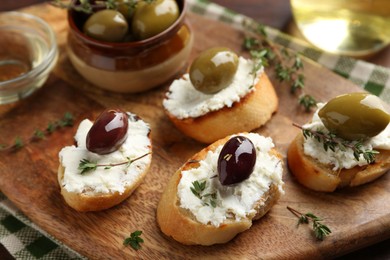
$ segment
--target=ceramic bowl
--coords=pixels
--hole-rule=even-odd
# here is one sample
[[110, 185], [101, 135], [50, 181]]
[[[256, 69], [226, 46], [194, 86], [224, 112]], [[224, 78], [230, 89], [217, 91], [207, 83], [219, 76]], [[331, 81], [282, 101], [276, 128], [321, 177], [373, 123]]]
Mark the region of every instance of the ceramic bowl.
[[177, 0], [180, 11], [180, 16], [171, 26], [164, 31], [150, 38], [138, 41], [116, 43], [99, 41], [92, 38], [83, 33], [81, 28], [87, 18], [85, 14], [75, 11], [68, 11], [68, 19], [70, 30], [68, 37], [67, 51], [71, 62], [76, 70], [88, 81], [101, 88], [107, 90], [120, 93], [131, 93], [142, 92], [159, 86], [170, 79], [175, 75], [183, 68], [187, 61], [191, 51], [193, 42], [193, 34], [189, 25], [185, 20], [186, 4], [185, 0]]

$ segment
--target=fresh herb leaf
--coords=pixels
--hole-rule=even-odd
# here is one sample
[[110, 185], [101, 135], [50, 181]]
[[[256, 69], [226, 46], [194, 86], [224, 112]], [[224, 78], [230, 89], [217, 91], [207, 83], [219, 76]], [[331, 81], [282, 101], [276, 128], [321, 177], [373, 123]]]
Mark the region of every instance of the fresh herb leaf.
[[193, 194], [200, 199], [202, 199], [201, 192], [203, 192], [203, 189], [204, 191], [206, 185], [206, 181], [203, 181], [201, 184], [199, 181], [196, 181], [192, 182], [192, 184], [194, 186], [190, 187], [190, 188]]
[[215, 200], [211, 199], [210, 198], [210, 203], [213, 208], [216, 208], [217, 205]]
[[82, 159], [79, 164], [78, 168], [80, 171], [81, 176], [87, 172], [91, 171], [96, 170], [97, 166], [97, 163], [93, 162], [90, 161], [86, 159]]
[[275, 76], [280, 82], [284, 82], [290, 86], [290, 93], [295, 94], [299, 91], [304, 98], [298, 98], [298, 104], [304, 106], [306, 111], [310, 111], [311, 109], [316, 103], [314, 98], [303, 91], [305, 84], [303, 72], [304, 66], [300, 55], [285, 48], [277, 45], [270, 40], [267, 35], [265, 26], [248, 20], [244, 20], [244, 27], [248, 29], [248, 33], [243, 42], [243, 48], [249, 52], [254, 62], [254, 66], [253, 71], [258, 71], [262, 65], [265, 67], [269, 66], [273, 68], [275, 72]]
[[29, 138], [16, 137], [14, 143], [9, 145], [0, 145], [0, 151], [10, 151], [17, 150], [34, 141], [40, 140], [45, 138], [45, 136], [50, 134], [59, 129], [63, 127], [73, 126], [73, 116], [70, 112], [66, 112], [63, 118], [57, 121], [49, 123], [45, 130], [36, 129], [31, 135]]
[[303, 68], [303, 64], [301, 59], [300, 56], [295, 56], [294, 65], [293, 63], [293, 68], [297, 69], [298, 70]]
[[53, 123], [49, 123], [46, 129], [47, 132], [50, 133], [54, 132], [55, 129], [55, 125]]
[[[83, 12], [87, 14], [91, 14], [96, 10], [100, 10], [103, 8], [108, 9], [117, 10], [123, 6], [127, 7], [129, 17], [131, 17], [135, 9], [136, 5], [138, 1], [136, 0], [121, 1], [115, 0], [105, 0], [107, 1], [99, 0], [93, 1], [85, 0], [81, 0], [79, 3], [71, 1], [65, 0], [54, 0], [49, 3], [56, 7], [70, 10], [74, 10], [79, 12]], [[143, 1], [149, 4], [156, 0], [145, 0]]]
[[317, 102], [312, 96], [305, 94], [304, 94], [299, 97], [299, 102], [305, 109], [308, 112], [313, 108], [317, 106]]
[[312, 213], [308, 212], [310, 213], [303, 214], [300, 212], [288, 206], [287, 205], [287, 209], [296, 216], [298, 217], [298, 221], [297, 225], [304, 224], [308, 224], [310, 219], [313, 223], [312, 227], [314, 234], [317, 239], [322, 241], [325, 237], [332, 233], [331, 232], [330, 228], [320, 222], [323, 221], [323, 220]]
[[14, 143], [14, 147], [15, 149], [19, 149], [23, 147], [24, 145], [24, 143], [22, 139], [20, 138], [22, 137], [16, 137]]
[[325, 133], [321, 131], [305, 128], [305, 129], [301, 126], [293, 123], [294, 126], [300, 128], [302, 132], [305, 139], [309, 138], [313, 138], [323, 145], [324, 150], [326, 151], [329, 149], [334, 152], [337, 146], [341, 151], [346, 151], [346, 149], [350, 149], [353, 151], [354, 159], [359, 162], [361, 155], [365, 159], [368, 164], [371, 164], [375, 162], [375, 156], [380, 153], [375, 150], [364, 150], [362, 140], [353, 141], [345, 140], [336, 136], [334, 133]]
[[297, 225], [304, 224], [310, 223], [309, 222], [309, 220], [307, 216], [303, 215], [302, 214], [299, 218]]
[[60, 128], [73, 126], [74, 122], [74, 119], [72, 114], [68, 112], [66, 112], [63, 117], [63, 118], [57, 121], [48, 123], [48, 125], [46, 129], [46, 132], [49, 134]]
[[94, 171], [95, 170], [99, 167], [103, 167], [106, 170], [110, 169], [113, 167], [121, 165], [126, 165], [126, 167], [129, 167], [133, 162], [143, 158], [144, 157], [150, 154], [151, 153], [147, 153], [143, 155], [136, 158], [132, 159], [129, 157], [127, 157], [127, 160], [122, 162], [116, 163], [103, 164], [99, 164], [96, 162], [91, 162], [90, 160], [86, 159], [85, 158], [80, 160], [78, 168], [79, 171], [80, 169], [80, 174], [82, 175], [90, 171]]
[[325, 237], [331, 233], [331, 230], [326, 226], [319, 222], [322, 220], [320, 220], [316, 219], [318, 220], [313, 220], [313, 229], [315, 233], [315, 237], [318, 239], [322, 241]]
[[73, 126], [74, 122], [74, 118], [72, 114], [70, 112], [66, 112], [63, 117], [62, 120], [59, 121], [59, 126], [63, 127], [66, 126]]
[[[304, 76], [303, 74], [299, 74], [292, 84], [291, 91], [293, 93], [294, 93], [299, 89], [303, 89], [304, 87]], [[313, 100], [315, 99], [311, 96], [306, 94], [305, 96], [311, 97], [309, 98]], [[301, 105], [300, 99], [299, 97], [299, 102]], [[307, 109], [306, 105], [305, 108]]]
[[140, 236], [142, 235], [142, 231], [137, 230], [137, 231], [132, 232], [130, 235], [130, 237], [125, 238], [123, 242], [123, 246], [124, 244], [125, 246], [130, 245], [133, 249], [138, 250], [141, 248], [141, 243], [144, 243], [144, 241]]
[[[214, 209], [217, 205], [216, 200], [217, 199], [217, 195], [216, 193], [212, 193], [202, 194], [206, 187], [206, 181], [201, 182], [197, 181], [193, 181], [195, 182], [192, 182], [192, 187], [190, 187], [190, 189], [194, 195], [203, 201], [204, 205], [210, 206], [211, 205]], [[205, 198], [209, 198], [208, 202], [206, 202]]]
[[76, 11], [83, 12], [88, 14], [92, 13], [93, 8], [89, 1], [81, 0], [79, 4], [76, 4], [68, 1], [58, 0], [53, 0], [55, 1], [51, 1], [50, 4], [56, 7], [62, 8], [65, 9], [72, 9]]
[[37, 131], [36, 129], [33, 135], [35, 137], [38, 139], [43, 139], [45, 136], [44, 132], [41, 130], [37, 129]]

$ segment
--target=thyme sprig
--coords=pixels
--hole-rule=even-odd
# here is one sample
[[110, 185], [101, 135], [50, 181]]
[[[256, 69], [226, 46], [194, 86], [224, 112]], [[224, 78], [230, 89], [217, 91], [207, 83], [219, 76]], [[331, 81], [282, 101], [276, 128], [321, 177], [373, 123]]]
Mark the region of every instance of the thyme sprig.
[[323, 221], [323, 220], [312, 213], [308, 212], [309, 213], [304, 214], [288, 206], [287, 205], [287, 209], [296, 216], [298, 217], [298, 221], [297, 226], [301, 224], [308, 224], [310, 220], [311, 222], [312, 220], [312, 228], [314, 232], [314, 234], [317, 239], [322, 241], [325, 237], [329, 235], [331, 232], [330, 228], [322, 223], [320, 222]]
[[4, 144], [0, 144], [0, 151], [13, 151], [18, 150], [30, 143], [36, 141], [41, 140], [55, 131], [60, 129], [64, 127], [68, 127], [73, 126], [74, 122], [74, 120], [73, 116], [70, 112], [66, 112], [63, 117], [59, 120], [52, 122], [48, 123], [47, 127], [43, 130], [39, 129], [34, 130], [33, 134], [29, 137], [25, 139], [19, 136], [15, 138], [13, 143], [8, 145]]
[[[215, 208], [217, 204], [216, 203], [217, 195], [215, 192], [213, 193], [202, 194], [206, 187], [206, 181], [201, 182], [197, 181], [193, 181], [195, 182], [192, 182], [192, 187], [190, 187], [191, 190], [193, 194], [201, 200], [202, 200], [205, 205], [210, 206], [210, 205], [214, 208]], [[209, 201], [208, 203], [205, 201], [207, 197], [208, 199], [209, 197]]]
[[138, 230], [135, 230], [137, 231], [132, 232], [129, 237], [125, 238], [123, 242], [123, 245], [128, 246], [126, 245], [130, 245], [133, 249], [138, 250], [141, 248], [141, 243], [144, 243], [144, 241], [140, 236], [142, 235], [142, 231]]
[[325, 151], [329, 149], [334, 152], [337, 146], [341, 151], [345, 151], [348, 148], [352, 150], [355, 161], [359, 161], [361, 154], [368, 164], [375, 163], [375, 156], [380, 153], [375, 150], [363, 150], [363, 141], [361, 140], [354, 141], [354, 142], [337, 137], [334, 133], [325, 133], [322, 131], [305, 128], [297, 124], [293, 123], [293, 127], [294, 126], [301, 129], [305, 139], [310, 138], [315, 138], [318, 142], [322, 143]]
[[304, 93], [305, 79], [303, 72], [304, 66], [302, 61], [300, 55], [285, 48], [275, 44], [269, 39], [264, 25], [251, 22], [247, 20], [244, 20], [244, 26], [252, 32], [255, 32], [255, 36], [248, 34], [244, 39], [243, 48], [248, 51], [255, 62], [253, 69], [254, 73], [262, 66], [266, 67], [270, 66], [274, 68], [276, 78], [281, 82], [285, 82], [290, 85], [290, 92], [293, 94], [301, 93], [298, 98], [298, 103], [304, 107], [306, 111], [310, 111], [317, 103], [314, 97]]
[[[50, 2], [53, 6], [65, 9], [78, 11], [79, 12], [83, 12], [87, 14], [93, 13], [95, 9], [100, 10], [101, 8], [117, 10], [122, 6], [126, 7], [130, 18], [134, 10], [136, 5], [138, 1], [134, 0], [123, 1], [113, 0], [108, 0], [104, 1], [100, 0], [97, 0], [92, 3], [88, 0], [81, 0], [77, 3], [72, 1], [62, 0], [54, 0]], [[152, 2], [154, 0], [147, 0], [146, 3]]]
[[317, 106], [317, 100], [310, 95], [306, 94], [302, 94], [299, 98], [298, 100], [299, 104], [303, 106], [308, 113], [312, 108], [313, 108]]
[[116, 163], [100, 164], [96, 163], [84, 158], [85, 159], [80, 160], [78, 168], [80, 170], [80, 174], [82, 175], [90, 171], [94, 171], [95, 170], [99, 167], [103, 167], [107, 170], [117, 166], [123, 165], [127, 165], [125, 166], [128, 167], [134, 162], [141, 159], [150, 154], [151, 153], [147, 153], [143, 155], [133, 159], [127, 157], [127, 160], [122, 162]]

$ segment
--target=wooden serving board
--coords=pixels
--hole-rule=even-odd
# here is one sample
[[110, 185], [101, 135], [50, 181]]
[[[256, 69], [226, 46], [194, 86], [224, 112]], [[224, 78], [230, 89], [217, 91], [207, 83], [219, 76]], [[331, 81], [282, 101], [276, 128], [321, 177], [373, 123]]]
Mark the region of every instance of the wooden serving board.
[[[372, 183], [358, 188], [342, 190], [329, 194], [310, 191], [297, 183], [286, 168], [284, 175], [285, 194], [266, 216], [255, 222], [249, 230], [239, 235], [229, 243], [207, 247], [199, 246], [184, 246], [164, 236], [155, 221], [156, 207], [162, 192], [170, 176], [193, 154], [206, 146], [182, 135], [169, 121], [163, 112], [161, 102], [167, 86], [137, 95], [125, 95], [111, 94], [97, 89], [83, 80], [71, 66], [64, 51], [67, 27], [65, 12], [47, 5], [40, 5], [24, 10], [40, 16], [49, 22], [57, 33], [61, 54], [58, 65], [53, 75], [43, 88], [32, 96], [14, 105], [0, 107], [0, 144], [12, 140], [17, 136], [28, 136], [37, 128], [45, 128], [48, 122], [58, 119], [68, 110], [76, 116], [76, 125], [57, 132], [14, 153], [2, 153], [0, 159], [0, 189], [16, 206], [41, 228], [81, 254], [90, 258], [116, 259], [136, 257], [145, 259], [210, 258], [234, 259], [239, 258], [255, 259], [262, 258], [294, 259], [298, 258], [331, 258], [383, 240], [390, 237], [390, 174]], [[151, 168], [145, 180], [129, 199], [117, 206], [108, 210], [92, 213], [79, 213], [67, 206], [62, 199], [57, 181], [58, 153], [63, 146], [71, 145], [78, 122], [87, 117], [93, 119], [106, 107], [119, 107], [137, 114], [151, 125], [154, 151]], [[272, 137], [278, 150], [285, 156], [289, 143], [300, 130], [291, 126], [292, 122], [302, 124], [310, 119], [312, 113], [306, 113], [296, 105], [296, 98], [289, 93], [289, 88], [272, 79], [280, 100], [279, 109], [268, 124], [255, 132]], [[214, 46], [227, 46], [240, 53], [243, 33], [220, 22], [212, 21], [194, 14], [187, 14], [196, 37], [191, 59], [203, 49]], [[360, 90], [358, 87], [318, 65], [305, 61], [306, 91], [320, 100], [326, 101], [338, 94]], [[323, 218], [333, 232], [321, 243], [314, 238], [309, 226], [296, 227], [297, 219], [285, 207], [290, 206], [305, 213], [310, 211]], [[136, 230], [142, 230], [145, 242], [138, 251], [122, 245], [123, 239]], [[271, 71], [269, 77], [274, 78]]]

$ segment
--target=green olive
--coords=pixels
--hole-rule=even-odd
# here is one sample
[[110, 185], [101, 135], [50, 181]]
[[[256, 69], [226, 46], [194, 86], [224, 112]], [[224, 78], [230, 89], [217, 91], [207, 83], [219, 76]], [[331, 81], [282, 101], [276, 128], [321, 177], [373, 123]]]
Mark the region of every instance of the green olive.
[[369, 138], [375, 136], [384, 130], [390, 122], [390, 116], [384, 109], [379, 98], [373, 95], [366, 93], [351, 93], [349, 94], [341, 95], [331, 100], [322, 108], [320, 110], [318, 114], [321, 120], [329, 131], [346, 140], [357, 140]]
[[232, 81], [237, 70], [238, 66], [238, 56], [234, 52], [227, 48], [221, 47], [215, 47], [204, 51], [195, 59], [191, 65], [189, 74], [192, 85], [199, 91], [208, 94], [212, 94], [217, 92], [227, 87]]
[[132, 30], [135, 36], [140, 40], [146, 39], [158, 34], [162, 32], [168, 28], [176, 21], [179, 16], [179, 8], [175, 0], [156, 0], [151, 3], [147, 3], [143, 1], [139, 2], [136, 7], [134, 13], [132, 21]]
[[114, 42], [118, 42], [123, 40], [128, 31], [128, 25], [126, 19], [119, 11], [106, 9], [97, 12], [91, 15], [85, 23], [83, 27], [84, 33], [91, 37], [101, 41]]
[[128, 20], [126, 21], [131, 21], [131, 20], [133, 16], [134, 10], [135, 9], [131, 8], [132, 4], [129, 0], [116, 0], [117, 8], [117, 10]]

